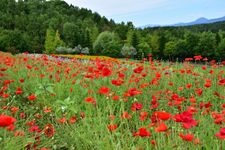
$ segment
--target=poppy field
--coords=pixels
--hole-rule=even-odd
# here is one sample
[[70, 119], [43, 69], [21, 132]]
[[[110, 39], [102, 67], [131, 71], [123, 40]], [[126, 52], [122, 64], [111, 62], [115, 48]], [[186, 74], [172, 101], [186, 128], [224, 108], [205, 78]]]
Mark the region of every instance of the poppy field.
[[225, 127], [225, 62], [217, 63], [198, 56], [191, 58], [187, 58], [183, 63], [173, 62], [163, 62], [152, 60], [151, 56], [147, 59], [140, 61], [95, 58], [85, 60], [77, 58], [63, 59], [57, 56], [22, 54], [16, 55], [0, 52], [0, 148], [8, 150], [17, 150], [21, 149], [30, 150], [49, 150], [106, 149], [130, 149], [134, 150], [155, 149], [225, 149]]

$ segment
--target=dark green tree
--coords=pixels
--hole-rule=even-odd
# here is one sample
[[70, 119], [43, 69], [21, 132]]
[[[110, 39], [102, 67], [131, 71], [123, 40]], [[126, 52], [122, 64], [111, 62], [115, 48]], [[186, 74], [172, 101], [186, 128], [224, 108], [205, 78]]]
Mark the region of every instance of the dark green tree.
[[143, 59], [143, 58], [148, 56], [148, 54], [152, 53], [150, 46], [145, 42], [141, 42], [143, 43], [138, 44], [138, 48], [137, 55], [139, 59]]
[[197, 54], [200, 54], [206, 57], [213, 57], [215, 56], [216, 44], [216, 40], [215, 36], [216, 37], [214, 33], [210, 32], [204, 32], [200, 34], [200, 38], [198, 44], [198, 49]]
[[29, 43], [26, 35], [17, 30], [11, 31], [13, 30], [2, 30], [4, 31], [0, 31], [0, 49], [3, 51], [7, 51], [13, 53], [15, 53], [29, 51], [30, 44], [29, 46], [28, 43]]
[[78, 45], [79, 43], [79, 39], [80, 35], [79, 34], [80, 30], [78, 25], [73, 24], [75, 23], [70, 23], [68, 22], [64, 24], [63, 27], [63, 34], [64, 40], [69, 47], [74, 47]]
[[89, 29], [86, 29], [85, 32], [84, 43], [83, 47], [88, 47], [89, 49], [93, 47], [92, 46], [91, 35], [89, 34], [91, 34]]
[[221, 38], [219, 34], [220, 33], [216, 33], [216, 38], [215, 36], [216, 40], [216, 42], [217, 46], [221, 41]]
[[199, 54], [197, 53], [198, 47], [199, 37], [198, 33], [194, 33], [189, 31], [190, 32], [186, 32], [184, 36], [185, 36], [186, 43], [186, 47], [189, 54], [188, 53], [188, 57], [194, 57], [192, 56]]
[[177, 46], [176, 48], [176, 44], [178, 44], [174, 41], [170, 41], [165, 44], [164, 55], [167, 57], [171, 58], [171, 56], [173, 56], [175, 54]]
[[167, 41], [166, 40], [165, 33], [161, 31], [158, 33], [159, 39], [159, 56], [162, 58], [164, 56], [164, 52], [163, 54], [165, 47], [165, 45]]
[[131, 40], [131, 44], [134, 48], [138, 49], [139, 42], [140, 42], [136, 32], [133, 32]]
[[218, 46], [216, 53], [216, 58], [220, 60], [225, 60], [225, 38], [221, 40]]

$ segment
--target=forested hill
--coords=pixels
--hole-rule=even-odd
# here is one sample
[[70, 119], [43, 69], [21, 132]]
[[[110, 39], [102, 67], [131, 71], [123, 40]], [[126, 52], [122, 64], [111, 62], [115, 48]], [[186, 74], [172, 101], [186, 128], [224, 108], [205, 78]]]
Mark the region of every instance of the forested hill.
[[[70, 5], [63, 1], [57, 0], [52, 1], [40, 0], [18, 0], [18, 3], [14, 0], [1, 0], [0, 11], [0, 23], [1, 39], [0, 46], [3, 51], [7, 46], [8, 40], [13, 40], [8, 37], [15, 39], [14, 43], [9, 42], [10, 44], [14, 44], [16, 47], [22, 51], [32, 51], [40, 52], [44, 49], [44, 45], [47, 28], [51, 28], [56, 31], [57, 30], [66, 40], [67, 36], [73, 32], [77, 33], [73, 35], [69, 38], [74, 38], [74, 45], [84, 42], [84, 37], [85, 32], [90, 31], [94, 39], [101, 32], [106, 30], [110, 30], [115, 27], [115, 23], [111, 19], [110, 21], [104, 17], [101, 17], [98, 13], [94, 13], [90, 10], [80, 8]], [[63, 29], [70, 27], [73, 31], [64, 31], [71, 33], [64, 33]], [[10, 50], [14, 48], [11, 46]]]
[[96, 12], [86, 9], [67, 4], [66, 2], [59, 0], [52, 0], [48, 1], [44, 0], [1, 0], [0, 11], [0, 50], [15, 53], [29, 51], [27, 52], [44, 53], [88, 53], [96, 55], [106, 55], [114, 57], [131, 56], [138, 59], [145, 57], [151, 52], [155, 58], [183, 58], [201, 54], [205, 57], [221, 59], [225, 59], [225, 22], [214, 23], [212, 24], [191, 26], [187, 27], [167, 27], [139, 29], [134, 27], [132, 22], [123, 23], [115, 23], [112, 19], [102, 16]]

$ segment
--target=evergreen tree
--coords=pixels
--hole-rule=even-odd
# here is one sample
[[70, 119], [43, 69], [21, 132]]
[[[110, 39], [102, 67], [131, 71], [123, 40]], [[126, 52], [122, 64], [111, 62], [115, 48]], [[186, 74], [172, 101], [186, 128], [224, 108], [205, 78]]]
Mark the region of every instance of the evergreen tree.
[[45, 53], [50, 54], [54, 52], [56, 46], [55, 43], [55, 37], [56, 33], [55, 32], [52, 28], [48, 28], [46, 32], [45, 47]]
[[92, 43], [90, 34], [90, 30], [88, 29], [86, 29], [85, 32], [85, 37], [84, 42], [85, 40], [84, 44], [84, 48], [85, 47], [91, 48], [92, 47]]
[[65, 43], [61, 40], [60, 35], [57, 29], [55, 36], [54, 43], [54, 49], [61, 46], [65, 46]]
[[216, 33], [216, 38], [215, 36], [216, 40], [216, 43], [218, 46], [221, 40], [219, 33]]
[[164, 51], [166, 42], [166, 38], [164, 34], [165, 33], [161, 31], [160, 33], [159, 31], [159, 56], [162, 58], [164, 55]]
[[131, 45], [136, 49], [138, 49], [139, 39], [136, 32], [134, 31], [132, 35], [131, 41]]

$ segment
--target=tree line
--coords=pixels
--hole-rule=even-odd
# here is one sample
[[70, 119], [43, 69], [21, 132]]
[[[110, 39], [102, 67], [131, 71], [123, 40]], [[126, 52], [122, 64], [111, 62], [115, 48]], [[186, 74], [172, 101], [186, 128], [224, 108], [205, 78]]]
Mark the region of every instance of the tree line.
[[130, 22], [126, 22], [116, 23], [112, 20], [100, 15], [96, 12], [86, 9], [67, 4], [66, 2], [59, 0], [52, 0], [48, 1], [44, 0], [1, 0], [0, 11], [0, 50], [15, 53], [27, 52], [34, 53], [62, 53], [77, 54], [81, 53], [95, 55], [104, 55], [114, 57], [131, 57], [137, 59], [141, 59], [148, 56], [151, 52], [155, 58], [162, 59], [182, 59], [196, 55], [200, 55], [212, 59], [225, 59], [225, 22], [221, 22], [204, 25], [199, 25], [184, 27], [159, 27], [140, 29], [142, 28], [137, 28]]

